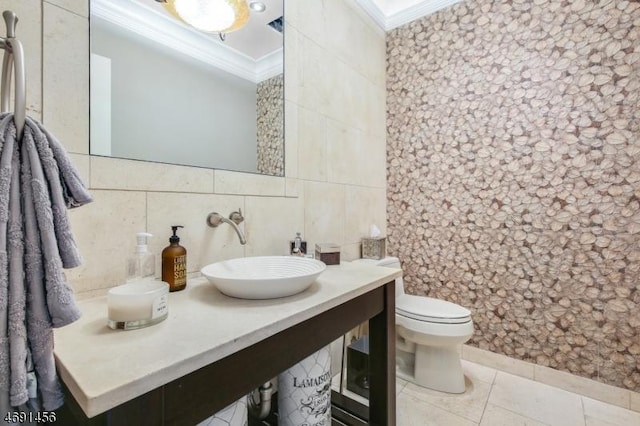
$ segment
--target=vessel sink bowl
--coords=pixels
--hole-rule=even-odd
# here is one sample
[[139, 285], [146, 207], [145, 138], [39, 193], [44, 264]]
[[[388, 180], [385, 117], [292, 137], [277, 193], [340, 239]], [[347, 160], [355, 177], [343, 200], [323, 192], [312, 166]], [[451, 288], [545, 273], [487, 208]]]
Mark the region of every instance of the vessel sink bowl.
[[201, 273], [224, 294], [233, 297], [245, 299], [270, 299], [290, 296], [306, 290], [327, 267], [324, 263], [315, 259], [289, 256], [257, 256], [251, 257], [237, 258], [218, 262], [208, 265], [201, 269]]

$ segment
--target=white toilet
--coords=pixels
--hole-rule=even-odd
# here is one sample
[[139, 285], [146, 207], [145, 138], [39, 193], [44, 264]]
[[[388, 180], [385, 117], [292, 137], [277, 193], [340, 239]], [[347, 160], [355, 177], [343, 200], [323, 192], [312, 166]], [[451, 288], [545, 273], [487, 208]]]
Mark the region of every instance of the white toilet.
[[[405, 294], [403, 277], [396, 279], [396, 354], [397, 376], [421, 386], [449, 393], [464, 393], [465, 383], [459, 355], [460, 346], [472, 336], [474, 329], [470, 311], [454, 303], [427, 297]], [[397, 257], [387, 257], [380, 260], [361, 259], [361, 261], [385, 267], [402, 268]]]

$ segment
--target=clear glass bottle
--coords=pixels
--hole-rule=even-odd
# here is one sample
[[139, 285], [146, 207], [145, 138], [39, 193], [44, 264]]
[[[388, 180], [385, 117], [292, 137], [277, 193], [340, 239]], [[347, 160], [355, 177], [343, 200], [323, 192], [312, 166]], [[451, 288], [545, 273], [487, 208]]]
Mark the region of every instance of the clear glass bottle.
[[145, 279], [153, 279], [155, 276], [155, 256], [148, 250], [147, 239], [154, 235], [140, 231], [136, 236], [137, 243], [136, 250], [133, 256], [128, 259], [127, 266], [127, 281], [133, 281]]
[[302, 240], [301, 233], [297, 231], [295, 239], [290, 241], [290, 255], [299, 256], [304, 256], [307, 251], [307, 245], [306, 241]]

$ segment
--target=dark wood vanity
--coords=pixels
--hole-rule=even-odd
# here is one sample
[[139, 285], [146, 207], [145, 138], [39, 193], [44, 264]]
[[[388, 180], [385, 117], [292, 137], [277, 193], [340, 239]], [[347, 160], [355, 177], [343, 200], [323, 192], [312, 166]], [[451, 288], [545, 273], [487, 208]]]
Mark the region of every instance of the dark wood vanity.
[[[352, 405], [341, 395], [335, 395], [333, 402], [341, 407], [336, 409], [343, 419], [353, 416], [354, 422], [344, 424], [358, 424], [355, 418], [367, 416], [363, 420], [369, 424], [385, 426], [394, 425], [396, 416], [395, 395], [395, 297], [393, 269], [388, 269], [387, 275], [381, 274], [380, 284], [369, 283], [361, 294], [343, 296], [347, 301], [336, 300], [339, 304], [323, 311], [196, 370], [166, 383], [90, 418], [69, 390], [65, 406], [58, 413], [61, 424], [100, 425], [194, 425], [212, 415], [319, 349], [333, 341], [363, 322], [368, 321], [370, 329], [370, 407], [367, 413], [362, 406], [351, 409]], [[65, 365], [64, 372], [71, 374], [69, 365]], [[59, 365], [65, 361], [58, 358]]]

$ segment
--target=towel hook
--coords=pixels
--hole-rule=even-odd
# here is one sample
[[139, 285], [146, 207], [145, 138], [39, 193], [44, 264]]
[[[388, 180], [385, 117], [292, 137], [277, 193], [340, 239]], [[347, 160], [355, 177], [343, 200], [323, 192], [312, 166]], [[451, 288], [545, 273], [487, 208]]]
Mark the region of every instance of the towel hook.
[[5, 21], [7, 32], [7, 38], [15, 38], [15, 31], [17, 24], [19, 20], [16, 14], [12, 11], [7, 10], [3, 12], [3, 16]]
[[12, 67], [14, 72], [15, 87], [14, 94], [15, 99], [14, 112], [14, 120], [16, 127], [18, 140], [21, 138], [26, 118], [26, 79], [25, 72], [24, 51], [21, 42], [15, 38], [15, 30], [18, 20], [17, 16], [14, 12], [6, 10], [3, 14], [7, 30], [7, 38], [0, 38], [0, 47], [4, 49], [4, 54], [2, 68], [2, 78], [0, 90], [0, 108], [1, 112], [9, 112], [11, 79], [12, 75]]

